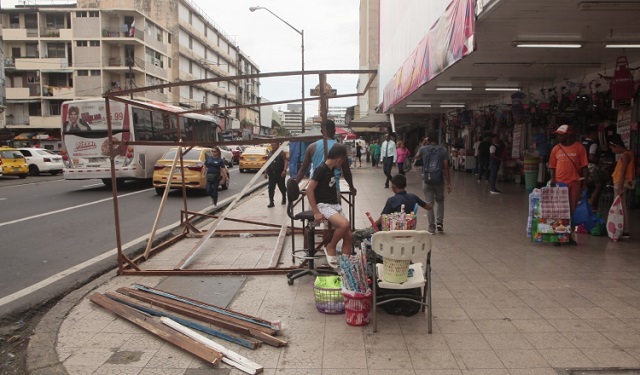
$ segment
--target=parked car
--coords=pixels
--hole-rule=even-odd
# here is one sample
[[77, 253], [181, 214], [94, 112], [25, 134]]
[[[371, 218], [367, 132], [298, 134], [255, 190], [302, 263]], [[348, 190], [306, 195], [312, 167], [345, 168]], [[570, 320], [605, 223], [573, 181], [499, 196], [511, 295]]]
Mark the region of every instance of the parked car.
[[228, 167], [232, 167], [233, 165], [233, 153], [229, 147], [225, 145], [222, 145], [218, 146], [221, 152], [221, 156], [225, 161], [225, 162]]
[[62, 156], [46, 149], [38, 148], [19, 148], [18, 150], [23, 154], [28, 164], [29, 174], [33, 176], [37, 176], [42, 172], [50, 173], [52, 175], [56, 175], [62, 172], [63, 166]]
[[[206, 190], [206, 168], [204, 164], [207, 157], [212, 155], [212, 148], [194, 147], [183, 156], [185, 186], [189, 189], [195, 189]], [[167, 185], [172, 164], [177, 152], [177, 148], [170, 148], [155, 165], [152, 179], [155, 190], [158, 195], [162, 195]], [[182, 187], [182, 182], [180, 165], [178, 160], [171, 181], [170, 188], [177, 189]], [[227, 173], [226, 181], [220, 185], [221, 190], [228, 189], [230, 182], [229, 174]]]
[[269, 158], [269, 152], [268, 148], [264, 147], [259, 147], [252, 146], [245, 148], [240, 157], [239, 169], [241, 173], [250, 170], [259, 170]]
[[28, 176], [29, 170], [27, 162], [24, 156], [18, 149], [4, 146], [0, 148], [0, 166], [2, 170], [2, 174], [6, 176], [12, 175], [16, 175], [20, 178], [23, 179]]
[[232, 151], [233, 155], [233, 159], [236, 164], [239, 164], [240, 158], [240, 156], [243, 150], [243, 148], [242, 146], [234, 145], [228, 145], [230, 146], [226, 146]]

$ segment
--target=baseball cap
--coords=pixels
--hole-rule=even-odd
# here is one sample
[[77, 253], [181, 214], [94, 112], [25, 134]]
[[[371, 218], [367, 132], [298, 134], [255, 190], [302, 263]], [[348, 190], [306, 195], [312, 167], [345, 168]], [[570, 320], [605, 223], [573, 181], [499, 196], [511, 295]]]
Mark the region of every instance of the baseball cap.
[[609, 142], [612, 146], [613, 145], [621, 147], [625, 147], [624, 141], [623, 141], [621, 136], [618, 134], [614, 134], [609, 138]]
[[559, 134], [572, 134], [572, 130], [570, 126], [565, 124], [559, 126], [555, 132], [554, 130], [554, 133]]

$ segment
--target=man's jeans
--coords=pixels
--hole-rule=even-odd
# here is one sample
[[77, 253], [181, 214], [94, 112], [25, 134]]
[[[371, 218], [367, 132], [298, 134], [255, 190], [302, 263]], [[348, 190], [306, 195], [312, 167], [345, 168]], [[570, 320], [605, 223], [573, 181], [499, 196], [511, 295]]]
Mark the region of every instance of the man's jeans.
[[427, 215], [429, 223], [429, 230], [433, 232], [436, 230], [436, 224], [443, 225], [444, 211], [444, 201], [445, 197], [444, 192], [445, 188], [445, 184], [428, 184], [423, 181], [422, 184], [423, 191], [426, 203], [432, 205], [432, 210], [427, 210]]
[[389, 187], [389, 181], [390, 181], [392, 177], [391, 172], [392, 174], [393, 162], [394, 158], [392, 157], [387, 157], [383, 158], [383, 171], [386, 177], [385, 186]]
[[496, 191], [496, 183], [497, 179], [498, 171], [500, 167], [500, 161], [497, 161], [492, 159], [490, 162], [490, 187], [491, 191]]

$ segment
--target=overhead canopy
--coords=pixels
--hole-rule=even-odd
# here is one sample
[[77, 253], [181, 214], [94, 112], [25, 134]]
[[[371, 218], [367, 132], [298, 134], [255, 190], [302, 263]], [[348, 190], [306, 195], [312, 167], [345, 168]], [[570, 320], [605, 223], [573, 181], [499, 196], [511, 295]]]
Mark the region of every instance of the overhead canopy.
[[375, 113], [374, 114], [370, 114], [361, 118], [350, 121], [349, 126], [353, 128], [356, 127], [369, 127], [369, 128], [373, 127], [386, 126], [390, 124], [389, 114]]

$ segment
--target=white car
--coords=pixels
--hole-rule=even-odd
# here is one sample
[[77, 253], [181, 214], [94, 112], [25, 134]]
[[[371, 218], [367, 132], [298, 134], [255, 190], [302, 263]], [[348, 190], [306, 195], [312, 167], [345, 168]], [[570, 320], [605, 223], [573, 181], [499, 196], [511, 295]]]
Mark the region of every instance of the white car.
[[229, 168], [233, 166], [233, 153], [229, 147], [225, 145], [220, 145], [218, 146], [221, 152], [221, 156]]
[[19, 148], [18, 150], [23, 154], [27, 162], [29, 169], [29, 174], [33, 176], [37, 176], [42, 172], [49, 173], [52, 175], [56, 175], [62, 172], [64, 166], [61, 156], [49, 150], [40, 148]]

